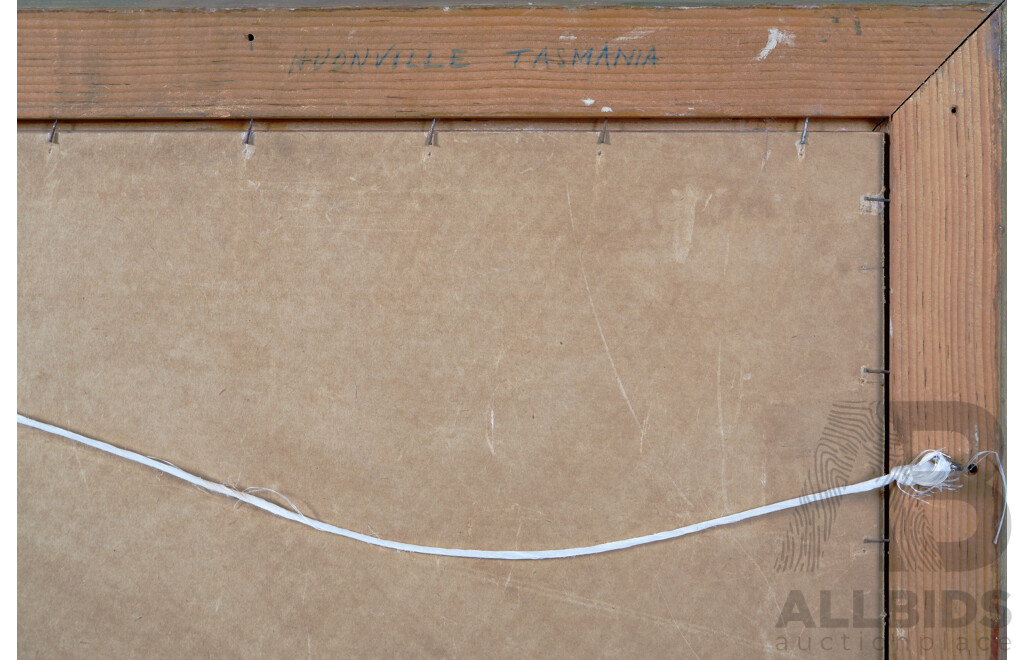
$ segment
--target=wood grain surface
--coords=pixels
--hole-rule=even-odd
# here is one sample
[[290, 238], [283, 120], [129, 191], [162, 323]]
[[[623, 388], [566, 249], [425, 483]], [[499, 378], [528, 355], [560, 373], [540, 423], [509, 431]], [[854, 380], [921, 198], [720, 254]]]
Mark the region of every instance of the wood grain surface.
[[[993, 15], [894, 116], [892, 121], [891, 298], [891, 398], [893, 426], [892, 464], [902, 463], [925, 447], [945, 447], [954, 457], [965, 460], [979, 450], [1005, 450], [1002, 422], [1004, 414], [1004, 174], [1002, 9]], [[1003, 505], [1002, 485], [994, 464], [988, 460], [962, 479], [965, 488], [924, 504], [895, 492], [891, 501], [891, 585], [893, 594], [890, 644], [895, 657], [999, 657], [1005, 641], [1005, 598], [999, 592], [1005, 544], [992, 544]]]
[[412, 118], [423, 117], [615, 117], [889, 116], [991, 11], [985, 4], [947, 7], [790, 7], [675, 9], [594, 8], [573, 10], [553, 8], [262, 10], [111, 10], [19, 11], [18, 16], [18, 114], [19, 118], [342, 117]]

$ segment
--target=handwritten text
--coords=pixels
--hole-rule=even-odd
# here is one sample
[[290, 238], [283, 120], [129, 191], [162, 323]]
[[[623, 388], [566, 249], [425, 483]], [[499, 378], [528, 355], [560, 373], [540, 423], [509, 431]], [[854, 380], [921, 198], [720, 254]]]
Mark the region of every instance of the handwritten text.
[[[292, 57], [288, 73], [307, 72], [355, 73], [364, 71], [459, 70], [469, 68], [474, 64], [474, 59], [467, 49], [454, 48], [441, 51], [403, 48], [396, 43], [384, 49], [380, 48], [328, 49], [324, 52], [310, 52], [306, 50]], [[656, 45], [634, 48], [622, 48], [605, 43], [600, 46], [566, 48], [559, 46], [511, 49], [500, 52], [499, 56], [513, 69], [549, 70], [583, 68], [612, 70], [622, 68], [637, 68], [656, 67], [660, 62]], [[494, 54], [488, 54], [487, 60], [493, 63]]]

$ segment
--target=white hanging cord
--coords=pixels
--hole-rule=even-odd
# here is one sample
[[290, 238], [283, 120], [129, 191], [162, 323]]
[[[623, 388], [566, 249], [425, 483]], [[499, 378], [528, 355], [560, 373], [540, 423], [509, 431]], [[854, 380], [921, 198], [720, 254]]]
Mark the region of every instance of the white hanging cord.
[[1001, 530], [1004, 524], [1007, 510], [1007, 502], [1006, 498], [1007, 486], [1007, 482], [1003, 466], [1000, 458], [997, 452], [989, 450], [978, 452], [968, 463], [968, 469], [973, 466], [976, 466], [979, 460], [988, 457], [992, 457], [996, 464], [1003, 486], [1003, 508], [1001, 517], [997, 527], [993, 543], [997, 545], [1000, 536]]
[[204, 489], [236, 499], [273, 514], [318, 530], [374, 545], [397, 550], [432, 555], [485, 559], [532, 560], [564, 558], [608, 552], [680, 537], [705, 530], [844, 495], [867, 492], [895, 483], [902, 489], [908, 489], [916, 496], [924, 496], [936, 490], [950, 488], [955, 480], [954, 465], [946, 455], [936, 449], [923, 452], [912, 464], [896, 467], [886, 475], [862, 482], [795, 498], [671, 530], [638, 537], [595, 545], [563, 549], [527, 551], [511, 550], [507, 551], [458, 549], [425, 546], [381, 539], [342, 528], [305, 516], [296, 510], [289, 510], [253, 494], [258, 488], [242, 490], [204, 479], [170, 464], [81, 435], [65, 429], [18, 415], [18, 423], [86, 445], [173, 476]]

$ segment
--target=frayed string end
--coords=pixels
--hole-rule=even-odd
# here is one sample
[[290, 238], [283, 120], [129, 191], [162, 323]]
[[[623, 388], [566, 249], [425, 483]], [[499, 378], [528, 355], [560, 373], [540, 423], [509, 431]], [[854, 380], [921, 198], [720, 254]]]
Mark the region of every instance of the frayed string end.
[[951, 460], [946, 454], [939, 450], [926, 450], [917, 456], [910, 464], [894, 468], [890, 474], [900, 490], [909, 495], [919, 499], [934, 492], [959, 488], [959, 475], [963, 468]]
[[[946, 454], [939, 450], [925, 450], [910, 464], [897, 467], [890, 472], [890, 476], [900, 490], [911, 497], [927, 503], [926, 497], [935, 492], [960, 488], [959, 479], [965, 468], [950, 459]], [[1005, 473], [998, 453], [993, 451], [982, 451], [969, 460], [968, 466], [976, 466], [979, 460], [990, 457], [995, 461], [1003, 486], [1003, 509], [993, 543], [997, 545], [1005, 519], [1007, 506], [1005, 496], [1007, 483]]]

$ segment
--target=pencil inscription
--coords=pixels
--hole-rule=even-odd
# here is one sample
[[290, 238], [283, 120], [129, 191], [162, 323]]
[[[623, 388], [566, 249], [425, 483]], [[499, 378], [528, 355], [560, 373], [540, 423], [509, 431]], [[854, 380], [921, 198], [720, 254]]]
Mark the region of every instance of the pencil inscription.
[[311, 53], [307, 50], [293, 56], [288, 73], [328, 71], [333, 73], [390, 70], [411, 70], [461, 69], [470, 66], [465, 49], [453, 49], [437, 54], [432, 50], [403, 49], [394, 44], [385, 49], [372, 51], [368, 48], [347, 50], [343, 49], [335, 50], [328, 48], [326, 52], [317, 52]]
[[[325, 52], [304, 50], [292, 56], [288, 74], [316, 72], [345, 73], [399, 71], [459, 70], [469, 68], [474, 64], [474, 58], [467, 48], [454, 48], [441, 51], [405, 48], [398, 44], [393, 44], [385, 48], [328, 48]], [[605, 43], [600, 46], [579, 46], [572, 48], [554, 46], [510, 49], [479, 56], [492, 66], [496, 55], [502, 67], [520, 70], [548, 70], [585, 68], [595, 70], [614, 70], [622, 68], [639, 68], [656, 67], [660, 61], [656, 46], [622, 47]]]
[[538, 69], [590, 67], [612, 69], [620, 67], [656, 67], [659, 61], [656, 46], [633, 48], [614, 47], [606, 43], [600, 48], [591, 47], [587, 48], [543, 47], [539, 49], [519, 49], [505, 51], [506, 55], [512, 57], [512, 68], [528, 68]]

